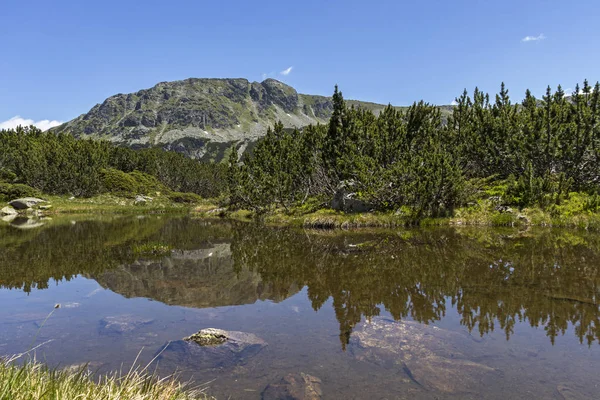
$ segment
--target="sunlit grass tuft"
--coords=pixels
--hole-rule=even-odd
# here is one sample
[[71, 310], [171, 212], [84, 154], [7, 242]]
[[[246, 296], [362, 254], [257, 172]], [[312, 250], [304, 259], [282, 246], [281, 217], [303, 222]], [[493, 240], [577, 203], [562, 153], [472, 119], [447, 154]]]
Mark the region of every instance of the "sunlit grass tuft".
[[0, 360], [0, 400], [69, 400], [73, 399], [84, 400], [179, 400], [208, 399], [209, 397], [201, 390], [179, 382], [172, 376], [161, 379], [143, 369], [132, 369], [125, 373], [119, 372], [96, 377], [86, 366], [74, 369], [52, 369], [32, 359], [17, 365], [16, 358]]

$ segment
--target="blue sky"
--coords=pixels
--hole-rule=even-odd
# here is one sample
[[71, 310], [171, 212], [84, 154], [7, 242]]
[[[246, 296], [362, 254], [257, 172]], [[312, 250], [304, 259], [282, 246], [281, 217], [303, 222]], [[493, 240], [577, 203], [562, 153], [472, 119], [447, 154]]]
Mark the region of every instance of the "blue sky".
[[2, 0], [0, 6], [0, 124], [17, 116], [35, 121], [50, 120], [67, 121], [87, 111], [110, 95], [131, 92], [152, 86], [158, 82], [196, 77], [240, 77], [260, 81], [266, 74], [290, 84], [303, 93], [330, 95], [336, 82], [347, 98], [402, 105], [421, 99], [437, 104], [448, 104], [466, 88], [471, 90], [476, 86], [495, 94], [503, 80], [514, 98], [520, 99], [527, 87], [540, 97], [547, 85], [571, 88], [586, 78], [593, 82], [599, 80], [600, 4], [597, 0], [547, 1], [388, 1], [250, 1], [246, 0], [192, 1], [176, 0], [162, 1]]

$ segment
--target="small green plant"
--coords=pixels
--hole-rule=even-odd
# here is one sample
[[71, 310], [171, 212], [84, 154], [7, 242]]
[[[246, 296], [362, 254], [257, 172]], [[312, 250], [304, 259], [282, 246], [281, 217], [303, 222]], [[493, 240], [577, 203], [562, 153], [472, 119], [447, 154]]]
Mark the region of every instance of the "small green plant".
[[202, 197], [196, 194], [192, 193], [173, 192], [167, 196], [172, 201], [179, 203], [192, 204], [201, 202], [202, 201]]

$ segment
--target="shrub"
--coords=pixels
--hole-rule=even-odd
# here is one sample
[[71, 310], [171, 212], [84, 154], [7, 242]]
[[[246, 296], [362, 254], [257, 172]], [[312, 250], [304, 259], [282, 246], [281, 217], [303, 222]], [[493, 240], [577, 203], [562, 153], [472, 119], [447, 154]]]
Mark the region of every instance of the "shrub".
[[128, 174], [132, 178], [136, 181], [139, 193], [145, 194], [149, 194], [153, 192], [166, 192], [170, 190], [154, 176], [136, 170]]
[[200, 202], [202, 199], [202, 197], [196, 194], [192, 193], [173, 192], [168, 196], [170, 200], [175, 202], [178, 203], [185, 203], [189, 204], [196, 203]]
[[2, 182], [0, 182], [0, 197], [4, 200], [12, 200], [17, 198], [28, 197], [37, 197], [41, 196], [41, 192], [27, 185], [21, 184], [13, 184]]
[[106, 191], [114, 194], [128, 197], [132, 197], [139, 192], [139, 185], [135, 178], [128, 174], [122, 171], [114, 169], [103, 169], [101, 171], [103, 187]]

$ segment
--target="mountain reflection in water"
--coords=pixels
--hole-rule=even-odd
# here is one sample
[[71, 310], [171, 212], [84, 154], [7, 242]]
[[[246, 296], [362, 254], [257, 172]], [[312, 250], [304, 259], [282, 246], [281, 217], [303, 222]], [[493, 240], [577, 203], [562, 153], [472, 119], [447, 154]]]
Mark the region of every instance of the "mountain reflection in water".
[[[598, 302], [600, 277], [600, 235], [581, 231], [545, 230], [518, 231], [514, 229], [446, 228], [366, 232], [312, 232], [182, 218], [116, 218], [88, 221], [55, 221], [36, 229], [14, 231], [9, 225], [0, 225], [0, 285], [4, 288], [16, 288], [28, 291], [47, 288], [50, 281], [68, 280], [78, 275], [92, 277], [105, 287], [126, 297], [145, 297], [171, 305], [200, 308], [247, 304], [262, 300], [282, 301], [305, 287], [313, 309], [318, 310], [331, 298], [338, 322], [341, 346], [346, 348], [354, 327], [363, 319], [379, 316], [384, 308], [397, 320], [407, 318], [424, 323], [442, 320], [450, 307], [455, 308], [464, 326], [474, 334], [483, 335], [500, 328], [509, 340], [516, 325], [522, 323], [543, 328], [552, 343], [572, 325], [580, 342], [589, 345], [600, 341], [600, 327]], [[165, 254], [139, 254], [135, 249], [141, 245], [156, 244], [174, 249]]]

